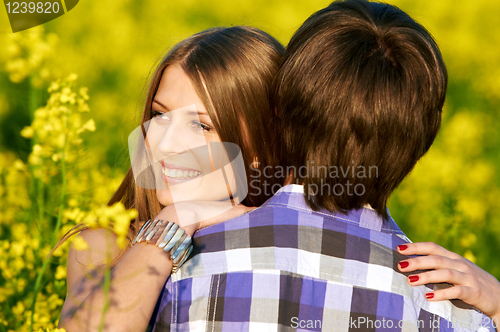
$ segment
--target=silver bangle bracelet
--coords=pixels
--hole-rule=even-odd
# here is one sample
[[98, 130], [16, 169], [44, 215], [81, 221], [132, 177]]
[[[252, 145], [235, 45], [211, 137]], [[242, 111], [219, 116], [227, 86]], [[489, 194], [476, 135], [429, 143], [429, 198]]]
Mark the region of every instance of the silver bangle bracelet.
[[173, 264], [172, 273], [178, 272], [177, 271], [187, 259], [192, 251], [191, 238], [186, 232], [175, 223], [157, 219], [150, 219], [142, 226], [139, 232], [133, 241], [132, 245], [143, 242], [150, 243], [155, 245], [167, 253], [169, 253]]

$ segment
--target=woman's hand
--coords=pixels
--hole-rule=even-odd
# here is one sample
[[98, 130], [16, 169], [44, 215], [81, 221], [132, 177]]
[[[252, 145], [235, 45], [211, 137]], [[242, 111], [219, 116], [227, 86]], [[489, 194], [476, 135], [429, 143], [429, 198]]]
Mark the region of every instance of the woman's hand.
[[403, 272], [410, 272], [416, 270], [424, 270], [431, 269], [433, 270], [409, 276], [407, 279], [410, 285], [415, 286], [431, 283], [440, 283], [445, 282], [454, 285], [449, 288], [434, 291], [426, 294], [426, 298], [430, 301], [434, 301], [454, 299], [459, 299], [475, 307], [492, 318], [495, 317], [500, 321], [500, 282], [494, 277], [470, 261], [455, 253], [451, 252], [436, 244], [431, 242], [423, 242], [421, 243], [409, 243], [398, 246], [398, 252], [404, 255], [426, 255], [401, 261], [398, 265], [399, 270]]

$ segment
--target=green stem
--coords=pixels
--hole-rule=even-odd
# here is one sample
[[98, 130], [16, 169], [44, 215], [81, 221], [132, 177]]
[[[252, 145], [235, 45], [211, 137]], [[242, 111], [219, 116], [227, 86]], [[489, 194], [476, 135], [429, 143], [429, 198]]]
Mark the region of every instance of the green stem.
[[33, 77], [30, 78], [29, 93], [29, 111], [31, 122], [34, 120], [34, 113], [36, 109], [37, 109], [39, 105], [40, 91], [34, 87], [33, 81]]
[[[63, 149], [62, 148], [61, 166], [61, 170], [62, 182], [61, 187], [60, 202], [56, 224], [52, 238], [51, 243], [52, 248], [55, 246], [62, 223], [63, 210], [65, 206], [66, 186], [67, 185], [66, 178], [66, 170], [65, 155], [67, 144], [67, 135], [65, 135]], [[51, 260], [51, 257], [46, 257], [44, 261], [41, 269], [37, 275], [34, 288], [34, 293], [32, 302], [31, 307], [31, 314], [30, 331], [33, 332], [34, 315], [36, 299], [39, 292], [41, 288], [41, 283], [47, 267]], [[65, 127], [67, 128], [68, 117], [66, 114], [66, 122]]]
[[[45, 228], [44, 221], [44, 185], [41, 179], [37, 178], [35, 180], [35, 192], [37, 204], [38, 216], [38, 225], [39, 231]], [[39, 108], [40, 90], [35, 87], [33, 83], [33, 78], [31, 75], [30, 80], [29, 89], [28, 104], [29, 102], [28, 110], [30, 118], [30, 123], [32, 124], [35, 118], [35, 111]], [[32, 141], [34, 145], [37, 143], [36, 138]]]
[[[99, 328], [99, 332], [102, 332], [104, 328], [105, 322], [105, 315], [107, 311], [109, 308], [109, 296], [111, 277], [111, 250], [109, 246], [108, 247], [106, 253], [106, 267], [104, 283], [104, 305], [103, 309], [102, 316]], [[106, 243], [109, 244], [111, 239], [108, 233], [106, 233], [107, 240]]]
[[39, 222], [38, 224], [40, 234], [44, 228], [44, 219], [44, 184], [41, 178], [36, 178], [37, 204], [38, 210], [38, 215]]

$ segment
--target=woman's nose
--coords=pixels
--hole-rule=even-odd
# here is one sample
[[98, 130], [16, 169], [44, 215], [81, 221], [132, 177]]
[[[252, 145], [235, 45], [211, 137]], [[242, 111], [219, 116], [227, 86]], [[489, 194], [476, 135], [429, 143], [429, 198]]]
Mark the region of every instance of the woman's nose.
[[158, 147], [159, 152], [165, 156], [175, 154], [179, 154], [185, 152], [190, 147], [189, 140], [189, 135], [187, 126], [183, 126], [183, 125], [174, 121], [168, 127], [164, 128]]

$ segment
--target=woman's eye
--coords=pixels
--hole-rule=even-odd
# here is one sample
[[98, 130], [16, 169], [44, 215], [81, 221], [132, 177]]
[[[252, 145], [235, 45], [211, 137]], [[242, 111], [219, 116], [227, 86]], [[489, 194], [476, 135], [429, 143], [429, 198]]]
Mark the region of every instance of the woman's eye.
[[165, 114], [166, 113], [155, 111], [155, 110], [151, 110], [151, 116], [152, 120], [153, 118], [158, 121], [167, 121], [171, 119]]
[[196, 121], [192, 121], [192, 126], [195, 130], [199, 131], [197, 130], [203, 131], [207, 131], [207, 132], [212, 130], [213, 129], [209, 126], [203, 123]]

